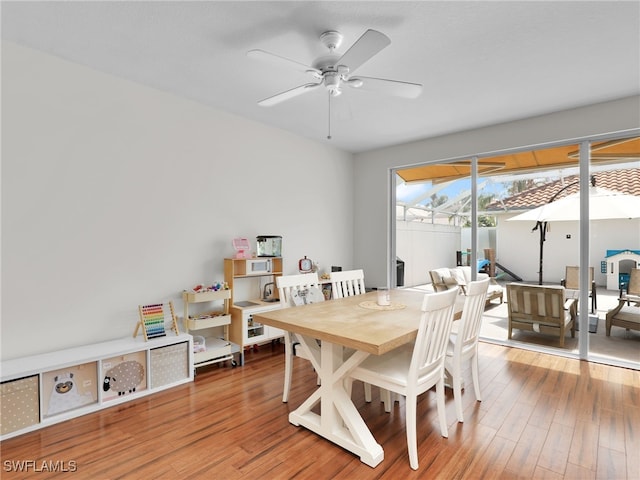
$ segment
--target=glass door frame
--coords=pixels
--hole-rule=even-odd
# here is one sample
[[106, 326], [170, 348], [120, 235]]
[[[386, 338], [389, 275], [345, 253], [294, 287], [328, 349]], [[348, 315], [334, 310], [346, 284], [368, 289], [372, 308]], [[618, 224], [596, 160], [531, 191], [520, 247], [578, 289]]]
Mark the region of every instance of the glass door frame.
[[[434, 160], [410, 165], [390, 168], [388, 172], [389, 198], [387, 217], [389, 221], [387, 231], [388, 237], [387, 242], [388, 248], [387, 259], [388, 285], [397, 285], [396, 270], [396, 178], [398, 170], [421, 165], [442, 164], [471, 159], [471, 183], [472, 187], [471, 216], [472, 231], [471, 236], [471, 265], [475, 265], [477, 260], [478, 227], [477, 222], [478, 197], [477, 193], [478, 165], [479, 159], [575, 144], [579, 145], [579, 179], [580, 191], [589, 191], [591, 163], [591, 143], [640, 136], [640, 128], [551, 142], [466, 156]], [[580, 272], [578, 354], [578, 359], [626, 367], [631, 367], [627, 362], [616, 362], [589, 354], [589, 333], [588, 328], [589, 316], [589, 258], [590, 242], [589, 195], [581, 195], [579, 228], [580, 236], [579, 258]], [[553, 348], [533, 345], [531, 349], [557, 355], [561, 354], [576, 357], [573, 353], [559, 351]], [[524, 346], [505, 341], [496, 343], [524, 348]], [[477, 272], [472, 268], [472, 278], [477, 279]]]

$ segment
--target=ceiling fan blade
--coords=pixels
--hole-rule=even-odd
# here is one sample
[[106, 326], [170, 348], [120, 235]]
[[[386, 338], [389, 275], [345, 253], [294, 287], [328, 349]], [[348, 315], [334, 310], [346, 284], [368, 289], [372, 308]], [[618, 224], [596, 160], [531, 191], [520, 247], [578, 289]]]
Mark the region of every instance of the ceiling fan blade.
[[296, 70], [300, 72], [313, 74], [319, 77], [322, 75], [320, 71], [312, 67], [288, 58], [275, 54], [259, 49], [254, 49], [247, 52], [248, 57], [266, 61], [272, 64], [287, 68]]
[[321, 83], [311, 83], [302, 85], [259, 101], [258, 105], [265, 107], [272, 106], [277, 104], [283, 101], [293, 98], [302, 94], [310, 91], [323, 84]]
[[[351, 82], [355, 83], [354, 88], [358, 88], [370, 91], [379, 92], [391, 95], [407, 98], [416, 98], [422, 93], [422, 85], [414, 83], [370, 77], [364, 77], [359, 76], [350, 78], [347, 84]], [[357, 86], [358, 80], [362, 81], [361, 86]]]
[[351, 73], [391, 43], [391, 40], [385, 35], [375, 30], [369, 29], [342, 55], [335, 65], [343, 65], [348, 67]]

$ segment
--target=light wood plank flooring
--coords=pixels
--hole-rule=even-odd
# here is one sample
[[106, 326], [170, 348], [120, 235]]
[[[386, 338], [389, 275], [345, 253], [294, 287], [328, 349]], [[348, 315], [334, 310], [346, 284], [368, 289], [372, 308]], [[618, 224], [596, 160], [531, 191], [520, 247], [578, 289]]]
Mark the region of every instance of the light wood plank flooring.
[[[282, 344], [262, 346], [258, 352], [248, 352], [245, 367], [218, 365], [199, 369], [196, 382], [1, 442], [2, 479], [24, 478], [129, 479], [234, 479], [238, 478], [299, 479], [493, 479], [639, 479], [640, 471], [640, 372], [488, 344], [480, 343], [480, 370], [483, 402], [476, 402], [472, 390], [464, 392], [465, 423], [456, 423], [452, 392], [447, 391], [448, 440], [439, 435], [434, 392], [428, 392], [420, 399], [418, 434], [420, 468], [416, 473], [409, 468], [404, 427], [403, 401], [396, 403], [390, 415], [385, 413], [375, 388], [373, 402], [365, 404], [361, 384], [354, 384], [354, 400], [385, 454], [384, 460], [375, 470], [361, 463], [358, 458], [312, 433], [288, 423], [287, 416], [314, 388], [316, 377], [305, 360], [296, 361], [290, 404], [281, 403], [283, 365]], [[468, 370], [465, 383], [472, 386]], [[16, 472], [21, 465], [29, 471]]]

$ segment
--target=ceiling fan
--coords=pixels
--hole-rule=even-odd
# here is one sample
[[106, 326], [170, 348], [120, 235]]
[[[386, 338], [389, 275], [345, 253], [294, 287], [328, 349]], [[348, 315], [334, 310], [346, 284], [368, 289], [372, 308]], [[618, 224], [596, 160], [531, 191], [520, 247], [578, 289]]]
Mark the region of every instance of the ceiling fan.
[[357, 69], [391, 43], [390, 39], [382, 33], [369, 28], [344, 54], [340, 55], [336, 53], [342, 43], [343, 35], [336, 31], [327, 31], [321, 34], [320, 40], [323, 45], [328, 48], [329, 53], [315, 59], [310, 66], [260, 49], [251, 50], [247, 53], [248, 57], [263, 59], [282, 66], [309, 74], [316, 80], [258, 101], [258, 105], [266, 107], [271, 106], [324, 86], [331, 97], [340, 95], [344, 86], [379, 92], [406, 98], [415, 98], [420, 95], [422, 88], [421, 84], [379, 78], [359, 76], [352, 76]]

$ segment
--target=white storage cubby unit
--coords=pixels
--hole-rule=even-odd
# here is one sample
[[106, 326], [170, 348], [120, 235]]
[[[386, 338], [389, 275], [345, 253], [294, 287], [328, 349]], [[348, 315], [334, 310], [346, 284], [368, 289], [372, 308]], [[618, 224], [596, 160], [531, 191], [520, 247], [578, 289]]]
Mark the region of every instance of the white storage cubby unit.
[[0, 439], [5, 439], [128, 401], [188, 382], [193, 381], [192, 335], [171, 333], [146, 342], [142, 337], [126, 338], [6, 361], [1, 364], [0, 405]]
[[[184, 315], [183, 320], [185, 331], [194, 335], [194, 368], [228, 360], [232, 360], [232, 366], [236, 365], [233, 355], [239, 352], [239, 347], [229, 341], [229, 333], [228, 329], [231, 322], [231, 316], [229, 310], [229, 305], [231, 298], [231, 289], [224, 290], [196, 292], [183, 291]], [[218, 309], [189, 314], [190, 305], [203, 302], [218, 303]]]

